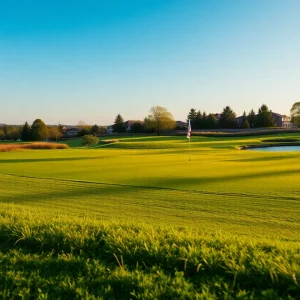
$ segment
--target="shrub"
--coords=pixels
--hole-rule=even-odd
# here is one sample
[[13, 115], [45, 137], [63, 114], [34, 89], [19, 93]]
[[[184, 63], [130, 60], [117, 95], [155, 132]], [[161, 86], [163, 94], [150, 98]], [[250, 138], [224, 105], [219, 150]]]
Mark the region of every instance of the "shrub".
[[82, 138], [82, 145], [88, 146], [89, 147], [95, 145], [99, 143], [99, 138], [95, 136], [91, 135], [84, 135]]
[[23, 150], [34, 150], [43, 149], [47, 150], [62, 149], [69, 149], [69, 146], [65, 144], [61, 144], [42, 142], [36, 142], [38, 143], [20, 144], [6, 144], [0, 145], [0, 152], [5, 152]]

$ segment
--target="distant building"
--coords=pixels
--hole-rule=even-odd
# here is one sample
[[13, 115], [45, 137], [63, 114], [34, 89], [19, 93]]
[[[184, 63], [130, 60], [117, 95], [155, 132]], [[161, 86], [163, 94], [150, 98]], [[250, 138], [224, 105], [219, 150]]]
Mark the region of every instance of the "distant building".
[[111, 126], [107, 126], [106, 131], [107, 134], [112, 134], [113, 132], [113, 125], [109, 125]]
[[276, 127], [287, 128], [291, 128], [293, 127], [293, 123], [291, 123], [291, 117], [289, 116], [279, 114], [275, 113], [272, 112], [272, 117], [274, 121]]
[[220, 120], [221, 114], [219, 113], [215, 113], [217, 114], [214, 114], [215, 119], [218, 121]]
[[[128, 120], [123, 123], [125, 128], [126, 132], [130, 132], [133, 124], [135, 123], [139, 123], [143, 125], [144, 123], [143, 121], [137, 120]], [[112, 134], [113, 132], [113, 125], [109, 125], [108, 127], [107, 125], [106, 133], [108, 134]]]
[[243, 120], [243, 116], [240, 116], [236, 118], [237, 123], [238, 127], [241, 127]]
[[176, 121], [176, 128], [181, 128], [179, 129], [183, 128], [187, 128], [187, 122], [180, 121]]
[[[291, 121], [291, 117], [289, 116], [283, 115], [276, 113], [270, 112], [272, 113], [272, 117], [274, 121], [274, 125], [275, 127], [286, 128], [293, 128], [294, 126], [293, 122], [292, 124]], [[239, 127], [242, 124], [243, 120], [243, 116], [240, 116], [236, 118], [236, 120]]]
[[64, 132], [65, 136], [70, 137], [74, 137], [78, 136], [78, 135], [81, 130], [82, 129], [75, 127], [71, 127], [73, 128], [66, 128]]
[[124, 121], [124, 125], [126, 129], [126, 132], [130, 132], [131, 130], [132, 125], [135, 123], [145, 124], [143, 123], [145, 122], [138, 120], [129, 120], [125, 122]]

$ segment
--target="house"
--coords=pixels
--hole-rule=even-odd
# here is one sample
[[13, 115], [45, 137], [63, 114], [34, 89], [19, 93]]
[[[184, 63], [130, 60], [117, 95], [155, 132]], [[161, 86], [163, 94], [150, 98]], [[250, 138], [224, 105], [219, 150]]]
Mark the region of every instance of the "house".
[[214, 116], [217, 121], [219, 121], [221, 117], [221, 114], [219, 113], [215, 113]]
[[240, 116], [236, 118], [236, 120], [238, 127], [242, 127], [240, 126], [242, 125], [244, 116]]
[[[143, 125], [144, 123], [143, 121], [137, 120], [129, 120], [123, 123], [123, 124], [125, 128], [126, 133], [127, 132], [130, 132], [131, 130], [132, 125], [136, 123], [139, 123]], [[108, 134], [112, 134], [113, 132], [113, 125], [109, 125], [108, 127], [107, 125], [106, 133]]]
[[[293, 123], [291, 123], [291, 117], [289, 116], [283, 115], [276, 113], [270, 112], [272, 113], [272, 117], [274, 121], [274, 125], [275, 127], [286, 128], [293, 128]], [[236, 120], [239, 127], [242, 124], [243, 120], [243, 116], [240, 116], [236, 118]]]
[[145, 122], [138, 120], [129, 120], [125, 122], [124, 123], [124, 127], [125, 125], [126, 132], [130, 132], [131, 130], [132, 125], [135, 123], [145, 124], [143, 123]]
[[282, 115], [277, 113], [273, 113], [272, 111], [272, 117], [274, 121], [276, 127], [287, 128], [291, 128], [293, 127], [293, 123], [291, 123], [291, 118], [290, 116]]
[[70, 128], [65, 129], [64, 133], [65, 135], [65, 136], [69, 137], [73, 137], [78, 136], [78, 135], [81, 131], [81, 129], [79, 128], [74, 127]]
[[187, 128], [187, 122], [180, 121], [176, 121], [176, 128], [183, 129], [183, 128]]
[[113, 132], [113, 125], [109, 125], [111, 126], [107, 126], [106, 131], [107, 134], [112, 134]]

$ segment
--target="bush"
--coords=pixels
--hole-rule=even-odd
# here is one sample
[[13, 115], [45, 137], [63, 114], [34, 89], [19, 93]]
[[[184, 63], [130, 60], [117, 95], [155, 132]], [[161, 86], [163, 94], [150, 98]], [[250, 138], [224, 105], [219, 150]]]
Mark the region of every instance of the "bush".
[[95, 136], [91, 135], [84, 135], [82, 138], [82, 145], [90, 147], [90, 146], [97, 145], [99, 142], [99, 138]]
[[62, 149], [69, 149], [69, 146], [65, 144], [48, 143], [44, 142], [36, 142], [38, 143], [22, 144], [6, 144], [0, 145], [0, 152], [5, 152], [23, 150], [34, 150], [43, 149], [47, 150]]

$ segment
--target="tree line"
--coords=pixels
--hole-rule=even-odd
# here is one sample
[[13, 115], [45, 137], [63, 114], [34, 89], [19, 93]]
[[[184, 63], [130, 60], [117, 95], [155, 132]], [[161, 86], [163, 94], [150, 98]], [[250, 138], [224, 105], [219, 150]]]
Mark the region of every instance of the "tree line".
[[[244, 112], [243, 116], [238, 120], [235, 112], [227, 105], [217, 119], [215, 114], [207, 114], [198, 110], [191, 108], [186, 119], [191, 121], [191, 125], [193, 129], [232, 129], [239, 128], [243, 129], [254, 128], [271, 127], [275, 126], [271, 111], [264, 103], [258, 110], [257, 115], [253, 109], [247, 114]], [[38, 141], [47, 139], [56, 140], [62, 137], [64, 131], [62, 125], [54, 126], [48, 126], [40, 119], [36, 119], [30, 127], [27, 120], [23, 126], [11, 126], [7, 125], [0, 127], [0, 140], [16, 140], [20, 139], [24, 141]], [[166, 108], [159, 106], [153, 106], [150, 110], [148, 116], [144, 118], [144, 122], [136, 122], [131, 125], [130, 131], [133, 133], [155, 133], [159, 134], [163, 131], [175, 129], [184, 129], [184, 127], [176, 127], [176, 122], [173, 116]], [[91, 126], [81, 121], [77, 124], [80, 129], [78, 136], [85, 136], [87, 135], [98, 136], [107, 132], [107, 128], [96, 125]], [[124, 133], [127, 131], [123, 117], [119, 113], [115, 119], [113, 127], [113, 132], [118, 133]], [[300, 126], [300, 102], [295, 102], [291, 110], [292, 122]]]
[[47, 139], [58, 140], [63, 134], [63, 129], [62, 125], [54, 126], [48, 126], [40, 119], [36, 119], [30, 127], [27, 120], [23, 126], [17, 126], [5, 125], [0, 128], [0, 140], [17, 140], [19, 139], [23, 141], [39, 141]]
[[[173, 116], [165, 107], [159, 106], [154, 106], [150, 108], [148, 116], [144, 118], [144, 122], [136, 122], [131, 125], [130, 132], [135, 133], [153, 133], [155, 132], [159, 135], [163, 131], [171, 130], [176, 128], [176, 122]], [[125, 127], [125, 123], [123, 118], [119, 113], [114, 122], [113, 128], [113, 132], [118, 133], [125, 133], [129, 129]]]
[[[193, 108], [188, 112], [187, 121], [190, 120], [193, 129], [247, 129], [251, 128], [274, 127], [275, 125], [272, 115], [272, 111], [264, 104], [259, 109], [257, 115], [253, 109], [247, 114], [244, 112], [243, 116], [238, 120], [235, 112], [228, 106], [226, 106], [218, 117], [214, 114], [206, 114], [206, 112], [202, 112]], [[150, 109], [150, 113], [144, 120], [144, 122], [137, 122], [133, 124], [129, 130], [133, 133], [150, 133], [157, 132], [158, 135], [163, 131], [175, 129], [184, 129], [187, 127], [176, 127], [176, 123], [171, 113], [166, 108], [158, 106], [155, 106]], [[118, 114], [114, 121], [113, 132], [118, 133], [124, 133], [126, 130], [123, 117], [119, 114]]]
[[[0, 127], [0, 140], [13, 140], [32, 141], [51, 140], [55, 141], [60, 139], [64, 134], [64, 128], [61, 124], [56, 126], [48, 126], [40, 119], [36, 119], [30, 126], [27, 120], [23, 126], [4, 125]], [[78, 125], [79, 130], [78, 135], [79, 136], [91, 135], [96, 136], [106, 133], [106, 128], [95, 125], [91, 126], [84, 123], [85, 122], [80, 121]]]
[[187, 118], [191, 123], [192, 128], [197, 129], [244, 129], [255, 128], [270, 127], [274, 127], [275, 125], [272, 115], [272, 111], [264, 104], [259, 108], [257, 115], [253, 109], [247, 114], [244, 112], [243, 116], [238, 120], [235, 112], [228, 106], [225, 107], [222, 112], [217, 118], [215, 114], [206, 114], [205, 112], [197, 111], [193, 107], [189, 112]]

